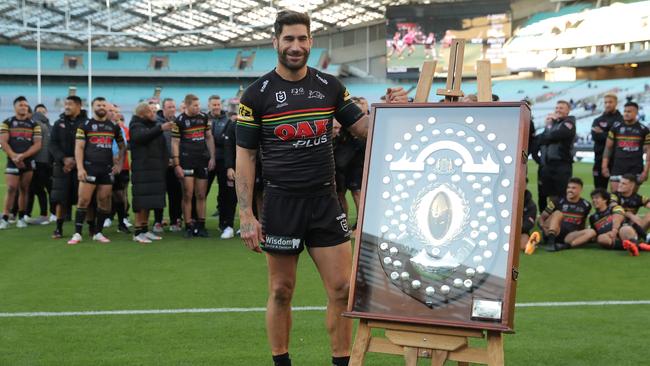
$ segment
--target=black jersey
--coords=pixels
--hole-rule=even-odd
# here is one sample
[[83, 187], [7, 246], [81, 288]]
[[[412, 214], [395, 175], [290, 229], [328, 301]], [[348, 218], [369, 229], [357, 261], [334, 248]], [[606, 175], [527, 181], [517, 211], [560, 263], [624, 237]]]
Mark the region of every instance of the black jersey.
[[85, 140], [84, 157], [84, 165], [92, 164], [113, 166], [113, 141], [124, 144], [124, 139], [122, 135], [120, 127], [116, 124], [110, 121], [98, 121], [94, 119], [90, 119], [77, 127], [76, 140]]
[[650, 130], [646, 127], [638, 122], [632, 124], [628, 124], [624, 122], [615, 122], [608, 134], [608, 140], [613, 140], [614, 146], [612, 160], [612, 174], [623, 174], [627, 172], [633, 173], [629, 168], [643, 168], [643, 146], [650, 144]]
[[613, 228], [614, 216], [619, 215], [624, 216], [624, 210], [621, 206], [616, 204], [612, 204], [607, 207], [604, 211], [597, 211], [589, 217], [590, 225], [592, 229], [596, 231], [598, 235], [604, 234], [610, 232]]
[[619, 193], [617, 194], [612, 194], [611, 199], [622, 207], [627, 212], [631, 212], [636, 214], [640, 208], [646, 206], [650, 202], [650, 198], [643, 196], [639, 195], [638, 193], [634, 193], [630, 196], [626, 197]]
[[15, 153], [22, 153], [28, 150], [33, 144], [35, 139], [41, 139], [41, 127], [35, 122], [30, 119], [24, 120], [19, 120], [14, 116], [3, 121], [0, 125], [0, 134], [5, 134], [9, 135], [8, 144]]
[[346, 129], [362, 117], [363, 113], [352, 101], [346, 88], [333, 76], [308, 68], [307, 75], [301, 80], [293, 82], [282, 79], [275, 71], [271, 71], [248, 87], [241, 98], [237, 126], [237, 145], [249, 149], [261, 149], [263, 176], [266, 185], [287, 190], [315, 189], [323, 186], [334, 185], [334, 165], [332, 143], [332, 120], [334, 116]]
[[591, 204], [586, 200], [581, 198], [576, 202], [570, 202], [566, 197], [562, 197], [549, 201], [546, 210], [544, 211], [550, 214], [557, 210], [561, 211], [563, 215], [563, 220], [561, 226], [563, 232], [569, 232], [584, 229], [587, 219], [587, 217], [591, 209]]
[[180, 154], [189, 157], [199, 157], [204, 158], [209, 157], [209, 151], [206, 142], [206, 133], [211, 130], [211, 122], [207, 115], [202, 113], [193, 116], [189, 116], [185, 113], [181, 113], [176, 119], [173, 128], [172, 126], [171, 137], [180, 139]]

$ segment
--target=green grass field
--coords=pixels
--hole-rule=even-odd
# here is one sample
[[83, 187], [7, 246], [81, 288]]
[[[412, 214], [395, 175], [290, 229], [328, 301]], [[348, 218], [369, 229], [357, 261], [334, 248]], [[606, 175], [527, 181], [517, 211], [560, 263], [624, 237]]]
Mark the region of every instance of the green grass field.
[[[6, 313], [29, 312], [80, 312], [85, 311], [264, 307], [266, 299], [266, 267], [264, 257], [246, 250], [238, 239], [224, 241], [217, 239], [216, 220], [212, 218], [207, 222], [213, 237], [209, 239], [182, 240], [179, 234], [167, 234], [162, 242], [144, 246], [133, 243], [128, 236], [106, 230], [113, 243], [105, 246], [88, 241], [73, 247], [49, 238], [53, 226], [39, 226], [20, 230], [13, 228], [0, 232], [0, 365], [271, 365], [265, 332], [263, 312], [196, 313], [41, 317], [8, 317]], [[645, 340], [650, 340], [650, 305], [615, 305], [609, 306], [525, 307], [516, 309], [515, 333], [504, 338], [507, 365], [641, 365], [650, 362]], [[624, 252], [612, 252], [590, 247], [552, 254], [539, 251], [533, 256], [521, 256], [517, 303], [613, 300], [650, 300], [650, 287], [646, 282], [650, 266], [650, 253], [633, 259]], [[295, 365], [328, 365], [330, 355], [323, 311], [294, 312], [291, 353]], [[294, 306], [324, 306], [326, 299], [317, 273], [309, 257], [303, 253], [299, 270]], [[383, 366], [404, 364], [399, 357], [370, 354], [366, 364]], [[586, 181], [584, 198], [592, 188], [589, 166], [576, 163], [575, 172]], [[530, 166], [530, 187], [536, 197], [536, 167]], [[210, 194], [209, 213], [214, 209], [215, 191]], [[72, 232], [72, 223], [65, 226], [66, 236]], [[0, 198], [6, 188], [2, 179]], [[650, 193], [647, 183], [641, 193]]]

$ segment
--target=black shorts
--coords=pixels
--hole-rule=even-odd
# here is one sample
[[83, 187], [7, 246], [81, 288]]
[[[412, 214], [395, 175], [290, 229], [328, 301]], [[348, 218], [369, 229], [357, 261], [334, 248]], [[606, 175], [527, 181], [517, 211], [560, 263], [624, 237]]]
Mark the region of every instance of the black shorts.
[[352, 164], [345, 168], [341, 170], [337, 170], [335, 175], [336, 185], [337, 192], [344, 192], [347, 190], [354, 192], [360, 191], [361, 189], [363, 174], [363, 166], [356, 166]]
[[197, 156], [193, 157], [188, 155], [181, 155], [180, 161], [180, 165], [184, 172], [184, 177], [192, 177], [196, 179], [208, 179], [208, 167], [209, 159], [203, 156]]
[[5, 174], [14, 175], [19, 176], [27, 172], [34, 171], [36, 164], [33, 159], [25, 159], [23, 168], [18, 168], [12, 160], [8, 158], [5, 171]]
[[113, 190], [116, 191], [121, 191], [125, 189], [128, 185], [130, 178], [129, 171], [127, 170], [122, 170], [118, 175], [114, 177]]
[[306, 247], [329, 247], [338, 245], [349, 241], [351, 234], [349, 230], [346, 216], [343, 212], [334, 190], [327, 191], [320, 195], [302, 196], [297, 196], [274, 192], [267, 187], [264, 195], [262, 223], [265, 240], [260, 246], [264, 251], [283, 254], [298, 254]]
[[87, 180], [83, 183], [87, 183], [95, 185], [113, 185], [115, 180], [112, 171], [112, 165], [103, 165], [89, 164], [85, 163], [84, 165], [87, 175]]
[[643, 171], [643, 164], [626, 164], [625, 162], [621, 162], [618, 164], [612, 166], [610, 173], [612, 180], [616, 176], [621, 176], [627, 174], [633, 174], [639, 176]]

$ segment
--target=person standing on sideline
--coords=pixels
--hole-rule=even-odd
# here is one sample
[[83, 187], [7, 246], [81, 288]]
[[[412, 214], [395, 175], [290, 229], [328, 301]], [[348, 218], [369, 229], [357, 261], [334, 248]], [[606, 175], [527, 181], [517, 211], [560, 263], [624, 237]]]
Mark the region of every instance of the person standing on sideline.
[[[182, 230], [182, 223], [181, 219], [182, 213], [182, 199], [183, 195], [181, 183], [175, 173], [172, 159], [170, 157], [166, 173], [166, 189], [167, 191], [170, 232], [178, 232]], [[170, 98], [165, 98], [162, 102], [162, 109], [157, 112], [156, 117], [157, 123], [161, 125], [169, 121], [174, 122], [176, 118], [176, 105], [174, 99]], [[163, 209], [154, 210], [155, 220], [153, 232], [158, 234], [163, 232]], [[171, 130], [162, 132], [165, 139], [168, 156], [172, 157], [171, 136]]]
[[[33, 114], [32, 120], [40, 126], [42, 146], [38, 153], [34, 156], [35, 164], [35, 168], [30, 187], [27, 208], [28, 216], [32, 213], [35, 200], [38, 199], [40, 211], [39, 218], [33, 218], [27, 223], [45, 225], [56, 220], [53, 209], [48, 210], [52, 186], [52, 165], [49, 151], [49, 147], [51, 127], [48, 118], [42, 112], [38, 111]], [[34, 108], [42, 111], [44, 106]]]
[[[75, 225], [75, 233], [68, 243], [72, 245], [80, 243], [82, 239], [82, 229], [93, 194], [96, 194], [96, 211], [95, 230], [92, 239], [101, 243], [110, 243], [109, 239], [104, 236], [102, 232], [103, 227], [102, 223], [109, 217], [111, 210], [111, 203], [112, 189], [115, 175], [121, 172], [126, 147], [121, 131], [118, 125], [107, 119], [107, 103], [105, 98], [97, 97], [92, 101], [93, 117], [77, 128], [75, 150], [75, 159], [77, 166], [77, 175], [79, 182], [79, 189]], [[112, 149], [113, 139], [118, 143], [119, 153], [114, 157]]]
[[617, 109], [617, 104], [618, 100], [616, 94], [610, 94], [612, 93], [604, 95], [604, 111], [599, 117], [595, 118], [592, 124], [591, 135], [594, 142], [594, 156], [595, 156], [593, 168], [594, 187], [606, 189], [609, 181], [608, 177], [604, 177], [602, 173], [602, 160], [608, 134], [614, 123], [623, 121], [623, 117]]
[[554, 113], [549, 114], [546, 119], [546, 127], [543, 133], [539, 135], [536, 139], [541, 154], [538, 181], [538, 204], [540, 212], [544, 211], [547, 206], [548, 201], [564, 196], [569, 179], [572, 177], [573, 149], [576, 133], [576, 128], [575, 117], [569, 115], [570, 111], [569, 103], [563, 100], [557, 102]]
[[170, 121], [159, 124], [155, 121], [155, 115], [147, 103], [142, 102], [137, 106], [129, 126], [130, 132], [130, 138], [132, 182], [132, 205], [136, 217], [135, 230], [133, 240], [141, 244], [150, 243], [154, 240], [160, 240], [161, 237], [148, 230], [148, 222], [149, 210], [164, 209], [165, 205], [165, 178], [169, 157], [163, 132], [172, 130], [174, 122]]
[[64, 107], [64, 111], [53, 125], [50, 140], [49, 151], [53, 159], [53, 178], [51, 200], [51, 204], [55, 207], [56, 217], [56, 228], [52, 235], [52, 239], [58, 239], [63, 237], [63, 224], [66, 216], [70, 214], [72, 205], [77, 203], [78, 184], [76, 164], [74, 153], [76, 129], [88, 119], [86, 111], [82, 109], [82, 102], [79, 96], [68, 96], [65, 101]]
[[[347, 305], [352, 265], [350, 233], [335, 191], [333, 151], [331, 141], [333, 117], [358, 137], [366, 137], [369, 118], [353, 103], [347, 90], [334, 76], [323, 73], [306, 65], [313, 42], [310, 31], [309, 15], [293, 11], [280, 11], [275, 21], [272, 41], [278, 55], [277, 67], [247, 87], [241, 98], [236, 130], [237, 148], [235, 178], [239, 207], [241, 237], [248, 248], [256, 252], [266, 251], [269, 279], [269, 295], [266, 314], [267, 332], [274, 364], [278, 366], [291, 365], [288, 349], [291, 324], [291, 303], [295, 286], [299, 254], [306, 246], [318, 270], [324, 284], [328, 300], [326, 322], [330, 340], [332, 358], [331, 365], [348, 366], [352, 334], [352, 320], [341, 316]], [[258, 148], [262, 153], [262, 175], [265, 183], [261, 225], [253, 214], [255, 171]], [[397, 88], [387, 96], [387, 101], [406, 101], [406, 92]]]
[[18, 96], [13, 103], [15, 115], [0, 123], [0, 145], [7, 155], [7, 162], [5, 172], [5, 177], [7, 188], [3, 214], [0, 220], [0, 229], [6, 229], [9, 224], [9, 215], [18, 194], [18, 215], [15, 227], [24, 228], [28, 226], [24, 219], [26, 215], [27, 199], [35, 165], [33, 158], [41, 148], [41, 127], [29, 117], [29, 106], [26, 97]]

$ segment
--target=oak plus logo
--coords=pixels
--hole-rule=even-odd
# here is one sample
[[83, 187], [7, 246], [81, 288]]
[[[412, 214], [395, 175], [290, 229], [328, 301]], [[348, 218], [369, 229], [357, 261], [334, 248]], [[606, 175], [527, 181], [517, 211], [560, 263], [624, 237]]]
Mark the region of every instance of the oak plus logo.
[[286, 123], [278, 126], [274, 129], [274, 133], [281, 141], [295, 141], [291, 144], [296, 148], [311, 147], [320, 145], [327, 142], [327, 126], [330, 119], [322, 119], [311, 122], [304, 121], [293, 124]]

